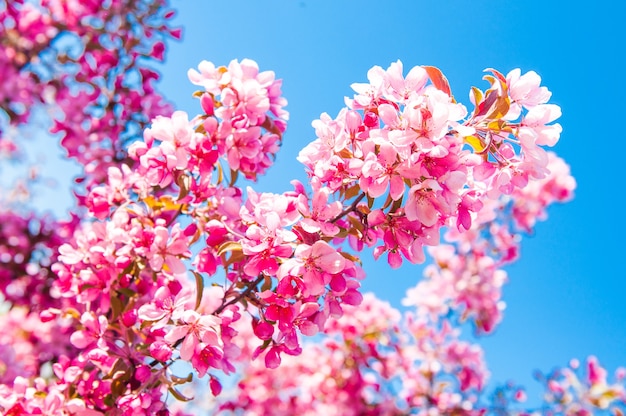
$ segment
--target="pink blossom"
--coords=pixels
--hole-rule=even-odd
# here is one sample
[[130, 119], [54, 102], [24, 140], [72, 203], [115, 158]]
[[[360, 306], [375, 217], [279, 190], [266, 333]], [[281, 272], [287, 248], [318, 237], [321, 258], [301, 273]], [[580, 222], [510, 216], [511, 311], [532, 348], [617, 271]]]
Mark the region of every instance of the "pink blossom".
[[84, 328], [83, 330], [79, 330], [73, 333], [70, 338], [72, 344], [78, 348], [84, 349], [95, 343], [100, 349], [104, 350], [108, 349], [107, 344], [103, 336], [105, 333], [108, 326], [108, 322], [105, 316], [97, 316], [93, 313], [86, 312], [82, 314], [80, 321]]
[[171, 293], [168, 286], [163, 286], [158, 289], [154, 295], [154, 302], [142, 305], [138, 310], [138, 317], [143, 320], [152, 322], [152, 328], [160, 328], [168, 324], [170, 319], [179, 319], [185, 309], [189, 307], [193, 302], [192, 294], [181, 291], [174, 297]]
[[181, 230], [178, 223], [172, 228], [171, 232], [166, 228], [162, 226], [158, 226], [153, 229], [153, 241], [146, 254], [150, 265], [155, 271], [160, 271], [164, 269], [169, 272], [176, 275], [186, 273], [186, 267], [182, 261], [181, 257], [185, 258], [190, 256], [189, 245], [186, 237]]
[[294, 253], [295, 258], [282, 264], [276, 275], [281, 279], [288, 275], [301, 276], [306, 287], [306, 293], [313, 295], [318, 295], [323, 292], [325, 284], [330, 283], [330, 275], [334, 274], [341, 273], [347, 265], [347, 260], [339, 253], [327, 243], [323, 241], [317, 241], [311, 246], [304, 244], [299, 245]]
[[424, 225], [428, 227], [435, 225], [439, 218], [438, 212], [437, 192], [443, 188], [435, 181], [428, 180], [413, 186], [409, 191], [409, 197], [406, 204], [405, 211], [407, 219], [411, 221], [419, 221]]
[[196, 354], [197, 347], [201, 343], [213, 346], [223, 347], [223, 344], [219, 335], [219, 326], [221, 319], [212, 315], [202, 315], [192, 310], [186, 310], [181, 314], [179, 322], [166, 334], [164, 338], [168, 343], [172, 344], [182, 338], [183, 340], [180, 351], [180, 355], [183, 360], [189, 361], [192, 356]]
[[379, 152], [377, 156], [369, 152], [365, 159], [362, 169], [362, 176], [360, 182], [361, 189], [369, 195], [374, 198], [382, 196], [389, 186], [389, 195], [394, 200], [398, 200], [404, 194], [405, 186], [403, 179], [395, 170], [398, 164], [398, 155], [395, 149], [391, 144], [384, 143], [379, 146]]
[[313, 195], [311, 199], [311, 208], [309, 208], [309, 202], [305, 194], [299, 194], [299, 203], [298, 207], [304, 218], [298, 223], [307, 233], [316, 233], [320, 232], [324, 235], [329, 236], [334, 236], [339, 232], [339, 228], [331, 221], [343, 210], [340, 201], [329, 202], [331, 192], [329, 188], [323, 187], [317, 178], [312, 178], [311, 183], [313, 191]]
[[507, 74], [506, 78], [512, 103], [511, 109], [506, 118], [517, 119], [521, 111], [521, 106], [529, 108], [546, 103], [549, 99], [551, 94], [546, 87], [540, 87], [541, 79], [535, 71], [530, 71], [521, 76], [521, 71], [519, 68], [511, 71]]

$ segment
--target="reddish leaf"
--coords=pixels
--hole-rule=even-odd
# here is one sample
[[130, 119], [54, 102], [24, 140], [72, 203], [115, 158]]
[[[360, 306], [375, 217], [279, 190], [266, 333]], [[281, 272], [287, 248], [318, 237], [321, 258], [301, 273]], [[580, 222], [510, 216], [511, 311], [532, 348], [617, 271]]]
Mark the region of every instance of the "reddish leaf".
[[498, 98], [498, 92], [494, 90], [488, 90], [485, 99], [478, 105], [477, 109], [475, 116], [478, 117], [483, 116], [490, 112], [492, 107]]
[[447, 79], [443, 74], [440, 69], [432, 66], [423, 66], [429, 76], [430, 79], [434, 86], [448, 95], [451, 96], [451, 91], [449, 83]]
[[490, 72], [497, 77], [501, 84], [502, 83], [506, 85], [506, 78], [503, 74], [496, 70], [492, 68], [488, 68], [484, 71], [486, 72]]

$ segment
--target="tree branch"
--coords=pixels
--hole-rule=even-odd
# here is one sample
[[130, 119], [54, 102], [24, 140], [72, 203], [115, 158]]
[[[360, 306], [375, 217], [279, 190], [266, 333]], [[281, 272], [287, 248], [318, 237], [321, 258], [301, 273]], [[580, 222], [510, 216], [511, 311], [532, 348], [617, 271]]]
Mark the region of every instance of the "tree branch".
[[366, 193], [362, 192], [352, 203], [349, 207], [344, 210], [335, 217], [328, 222], [334, 223], [336, 222], [343, 217], [351, 212], [354, 212], [359, 202], [361, 202], [366, 195]]

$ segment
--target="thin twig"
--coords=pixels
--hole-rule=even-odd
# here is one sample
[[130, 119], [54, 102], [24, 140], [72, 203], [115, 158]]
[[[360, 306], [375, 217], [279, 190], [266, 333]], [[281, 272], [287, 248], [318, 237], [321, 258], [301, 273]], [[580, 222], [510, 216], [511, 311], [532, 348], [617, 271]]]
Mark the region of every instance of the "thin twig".
[[233, 304], [238, 302], [252, 292], [256, 286], [266, 277], [263, 275], [259, 275], [256, 280], [248, 283], [246, 288], [242, 291], [235, 297], [228, 301], [229, 302], [224, 303], [213, 312], [214, 315], [218, 315], [227, 307]]
[[343, 217], [351, 212], [355, 211], [356, 208], [359, 202], [366, 196], [365, 192], [362, 192], [352, 203], [349, 207], [344, 210], [335, 217], [328, 222], [334, 223]]

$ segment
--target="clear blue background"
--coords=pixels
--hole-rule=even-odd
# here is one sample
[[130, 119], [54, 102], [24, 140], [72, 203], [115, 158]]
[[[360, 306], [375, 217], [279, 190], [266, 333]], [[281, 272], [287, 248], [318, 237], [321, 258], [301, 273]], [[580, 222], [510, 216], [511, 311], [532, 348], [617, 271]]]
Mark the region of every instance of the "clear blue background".
[[[315, 137], [310, 123], [324, 111], [334, 116], [343, 104], [343, 97], [352, 94], [349, 84], [366, 81], [367, 70], [376, 64], [385, 67], [399, 58], [407, 70], [415, 65], [435, 65], [445, 72], [457, 100], [469, 106], [468, 92], [471, 85], [485, 87], [482, 70], [492, 67], [505, 73], [517, 67], [538, 72], [553, 94], [552, 101], [562, 107], [563, 135], [555, 150], [569, 162], [579, 185], [573, 202], [551, 208], [549, 221], [539, 224], [535, 233], [523, 242], [521, 261], [508, 269], [510, 282], [504, 289], [507, 306], [504, 320], [493, 335], [481, 338], [494, 383], [512, 378], [530, 387], [531, 396], [539, 391], [531, 376], [534, 369], [547, 370], [593, 353], [610, 369], [626, 364], [626, 274], [623, 262], [625, 258], [624, 151], [625, 80], [623, 61], [626, 37], [623, 31], [626, 8], [621, 1], [567, 2], [528, 0], [524, 1], [416, 0], [359, 1], [345, 0], [269, 0], [189, 1], [173, 0], [172, 5], [179, 11], [174, 23], [185, 27], [183, 42], [170, 42], [166, 63], [158, 68], [164, 76], [159, 88], [179, 107], [195, 115], [198, 104], [190, 97], [195, 88], [187, 81], [186, 72], [205, 59], [224, 66], [232, 59], [251, 58], [284, 80], [283, 91], [288, 100], [291, 119], [276, 165], [260, 183], [260, 190], [279, 192], [289, 189], [291, 178], [305, 179], [303, 168], [295, 159], [300, 149]], [[421, 266], [411, 266], [391, 273], [385, 262], [376, 263], [365, 258], [366, 280], [363, 286], [399, 307], [405, 290], [421, 279]]]

